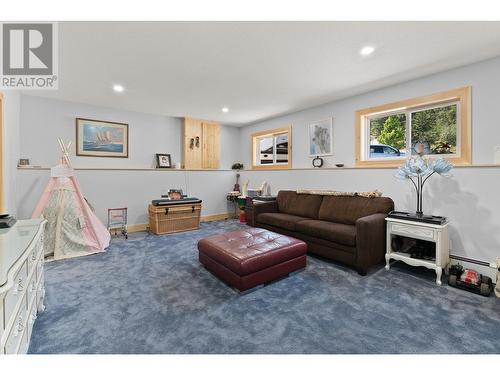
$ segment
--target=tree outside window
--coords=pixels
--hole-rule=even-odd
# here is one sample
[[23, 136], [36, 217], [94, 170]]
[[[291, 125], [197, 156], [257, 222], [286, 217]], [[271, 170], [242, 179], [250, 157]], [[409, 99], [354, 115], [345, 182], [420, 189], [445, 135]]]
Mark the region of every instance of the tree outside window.
[[[415, 147], [416, 144], [423, 144], [427, 154], [455, 154], [457, 149], [457, 104], [454, 103], [434, 108], [422, 109], [395, 114], [371, 118], [369, 122], [370, 132], [370, 146], [375, 145], [386, 145], [396, 149], [400, 152], [399, 157], [410, 156], [410, 149], [412, 154], [416, 154]], [[380, 157], [373, 154], [369, 157]]]

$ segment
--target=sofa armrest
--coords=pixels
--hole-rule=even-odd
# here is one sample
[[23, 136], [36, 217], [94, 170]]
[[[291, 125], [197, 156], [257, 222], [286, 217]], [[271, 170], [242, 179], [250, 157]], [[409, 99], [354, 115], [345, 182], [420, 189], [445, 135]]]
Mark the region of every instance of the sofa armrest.
[[253, 221], [254, 225], [257, 225], [258, 221], [257, 220], [258, 215], [262, 213], [277, 213], [278, 211], [278, 206], [276, 201], [270, 201], [268, 202], [255, 204], [254, 202], [253, 205]]
[[386, 250], [386, 224], [385, 219], [388, 214], [379, 213], [359, 218], [356, 222], [356, 241], [357, 253], [356, 268], [359, 274], [364, 275], [367, 273], [368, 268], [372, 265], [382, 262], [384, 258]]

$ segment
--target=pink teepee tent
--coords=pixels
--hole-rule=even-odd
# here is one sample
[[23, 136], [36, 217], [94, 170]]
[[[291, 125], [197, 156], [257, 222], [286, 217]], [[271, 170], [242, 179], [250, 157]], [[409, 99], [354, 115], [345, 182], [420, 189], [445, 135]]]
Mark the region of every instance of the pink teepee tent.
[[55, 260], [93, 254], [104, 251], [109, 246], [110, 236], [109, 232], [93, 212], [84, 198], [77, 180], [69, 162], [68, 151], [69, 145], [65, 145], [59, 140], [63, 153], [61, 164], [51, 169], [51, 178], [32, 216], [34, 218], [42, 216], [48, 221], [45, 230], [44, 242], [45, 256], [53, 255]]

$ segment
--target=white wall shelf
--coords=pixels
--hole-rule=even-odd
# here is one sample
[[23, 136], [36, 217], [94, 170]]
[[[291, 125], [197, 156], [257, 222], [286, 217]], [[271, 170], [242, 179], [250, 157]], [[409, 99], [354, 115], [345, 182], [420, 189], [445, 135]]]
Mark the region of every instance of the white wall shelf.
[[[73, 167], [74, 170], [79, 170], [112, 171], [150, 171], [173, 172], [191, 172], [195, 171], [210, 172], [233, 171], [230, 169], [187, 169], [165, 168], [157, 168], [131, 167]], [[31, 170], [29, 171], [38, 170], [49, 170], [52, 168], [49, 166], [27, 166], [25, 167], [17, 167], [18, 170]]]
[[[352, 166], [346, 166], [342, 167], [328, 167], [316, 168], [312, 167], [300, 168], [294, 168], [272, 169], [245, 169], [241, 171], [247, 172], [278, 171], [282, 172], [282, 171], [305, 170], [347, 170], [366, 170], [389, 169], [395, 169], [398, 167], [390, 166], [360, 166], [356, 167]], [[476, 164], [472, 165], [457, 165], [453, 167], [455, 168], [465, 169], [470, 168], [500, 168], [500, 164]]]

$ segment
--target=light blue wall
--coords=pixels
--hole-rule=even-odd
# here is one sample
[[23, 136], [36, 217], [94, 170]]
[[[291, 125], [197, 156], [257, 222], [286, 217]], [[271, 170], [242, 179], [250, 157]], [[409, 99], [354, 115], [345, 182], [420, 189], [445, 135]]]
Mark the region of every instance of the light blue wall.
[[[57, 164], [61, 153], [57, 141], [57, 137], [72, 141], [71, 158], [73, 167], [123, 168], [150, 168], [156, 166], [155, 153], [170, 153], [174, 164], [181, 162], [182, 120], [178, 118], [147, 114], [32, 96], [22, 95], [20, 104], [21, 110], [19, 133], [20, 137], [18, 157], [29, 158], [32, 165], [51, 166]], [[231, 127], [221, 126], [221, 168], [226, 170], [205, 172], [163, 171], [77, 170], [76, 173], [85, 195], [93, 205], [99, 217], [105, 222], [108, 208], [119, 206], [129, 207], [129, 223], [134, 224], [147, 223], [147, 205], [153, 199], [157, 199], [171, 188], [180, 188], [191, 195], [204, 199], [202, 215], [208, 215], [224, 213], [233, 209], [226, 201], [225, 193], [231, 190], [234, 183], [234, 172], [227, 171], [239, 156], [239, 129]], [[129, 158], [76, 157], [75, 152], [75, 117], [129, 123]], [[19, 187], [15, 192], [19, 218], [26, 218], [30, 216], [49, 179], [50, 170], [18, 170], [16, 177]]]
[[18, 187], [16, 166], [19, 158], [19, 138], [20, 116], [20, 93], [12, 91], [7, 91], [3, 93], [4, 95], [4, 174], [3, 178], [5, 179], [4, 185], [5, 203], [8, 213], [15, 216], [17, 215], [16, 192]]
[[[500, 57], [482, 62], [411, 81], [258, 123], [242, 128], [240, 134], [243, 161], [248, 168], [251, 162], [251, 134], [258, 131], [292, 125], [292, 160], [294, 168], [311, 168], [311, 160], [308, 156], [308, 123], [333, 116], [334, 130], [334, 156], [326, 158], [326, 166], [331, 167], [336, 163], [343, 163], [347, 166], [354, 166], [354, 127], [356, 110], [404, 99], [416, 97], [466, 86], [472, 86], [472, 152], [474, 164], [490, 164], [494, 162], [494, 146], [500, 145], [500, 118], [497, 113], [500, 106]], [[493, 262], [500, 257], [500, 199], [498, 195], [500, 187], [500, 166], [492, 168], [456, 168], [452, 178], [434, 177], [429, 181], [424, 192], [424, 212], [450, 217], [451, 225], [450, 233], [453, 253], [471, 258]], [[415, 195], [411, 186], [394, 178], [394, 170], [380, 169], [335, 169], [331, 170], [245, 171], [242, 175], [242, 182], [250, 180], [250, 186], [259, 186], [264, 180], [270, 183], [274, 193], [282, 189], [314, 188], [350, 191], [362, 191], [378, 189], [395, 201], [397, 209], [415, 211]]]
[[500, 57], [448, 71], [414, 80], [349, 98], [258, 123], [242, 128], [240, 135], [243, 161], [246, 165], [250, 167], [251, 155], [251, 148], [249, 140], [252, 133], [262, 130], [282, 127], [292, 125], [293, 137], [293, 167], [303, 168], [311, 166], [311, 161], [308, 155], [308, 123], [333, 116], [334, 132], [334, 157], [325, 158], [326, 166], [332, 166], [336, 163], [343, 163], [347, 166], [353, 166], [355, 157], [354, 153], [355, 111], [361, 109], [405, 99], [418, 97], [465, 86], [472, 86], [472, 144], [473, 164], [488, 164], [494, 162], [494, 146], [500, 145], [500, 119], [498, 112], [500, 101]]

